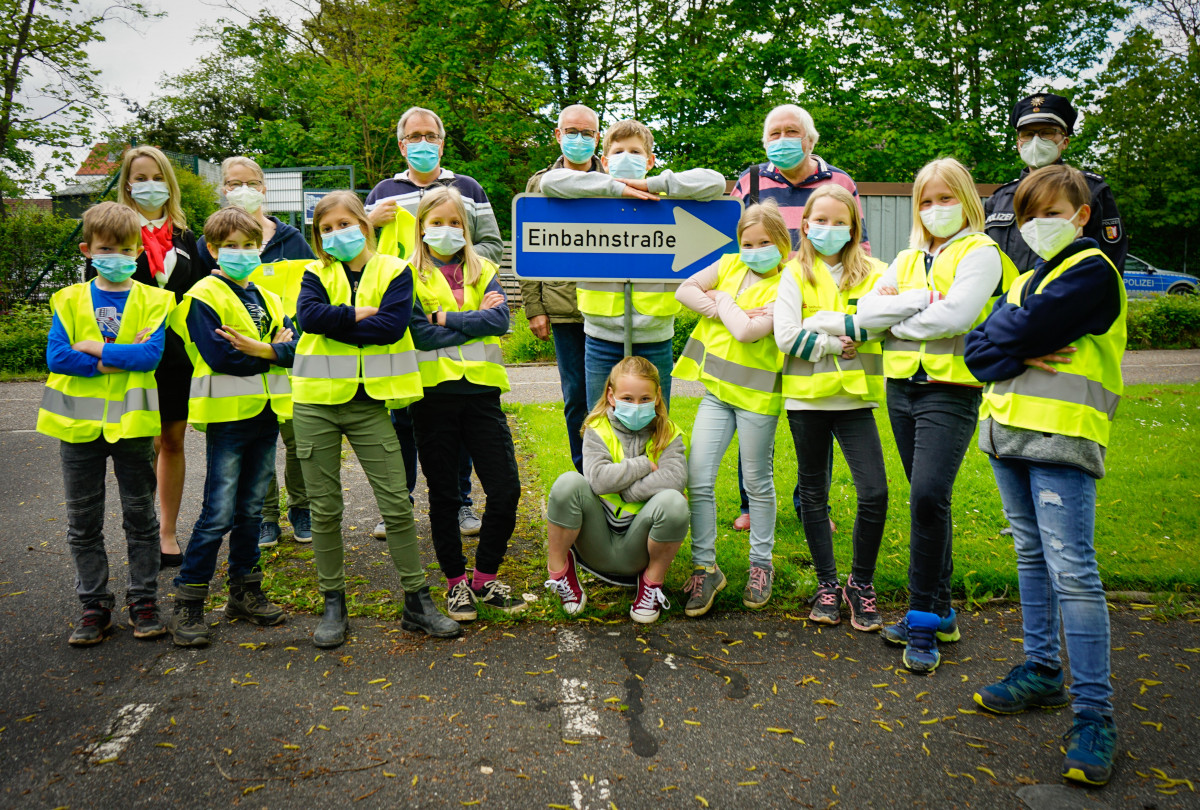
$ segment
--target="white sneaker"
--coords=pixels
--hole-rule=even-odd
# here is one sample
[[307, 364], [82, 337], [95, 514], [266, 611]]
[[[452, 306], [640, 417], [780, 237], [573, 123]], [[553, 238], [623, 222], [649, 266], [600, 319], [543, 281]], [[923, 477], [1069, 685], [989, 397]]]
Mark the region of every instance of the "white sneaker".
[[373, 537], [378, 540], [386, 540], [386, 526], [384, 521], [380, 520], [372, 533]]

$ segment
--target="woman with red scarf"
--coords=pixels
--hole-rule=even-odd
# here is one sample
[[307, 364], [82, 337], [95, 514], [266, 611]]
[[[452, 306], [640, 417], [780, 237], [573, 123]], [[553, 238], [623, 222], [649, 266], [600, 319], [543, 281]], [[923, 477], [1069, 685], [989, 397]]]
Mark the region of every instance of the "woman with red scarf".
[[[141, 235], [144, 250], [138, 258], [133, 280], [173, 292], [178, 303], [193, 284], [209, 273], [200, 263], [194, 233], [189, 230], [180, 204], [181, 194], [172, 166], [160, 149], [140, 145], [124, 152], [118, 184], [118, 201], [138, 212], [142, 226]], [[184, 441], [192, 367], [180, 337], [168, 329], [164, 353], [156, 372], [162, 433], [155, 443], [157, 454], [157, 487], [160, 504], [161, 567], [177, 567], [183, 562], [176, 531], [185, 475]], [[88, 262], [87, 277], [96, 275]]]

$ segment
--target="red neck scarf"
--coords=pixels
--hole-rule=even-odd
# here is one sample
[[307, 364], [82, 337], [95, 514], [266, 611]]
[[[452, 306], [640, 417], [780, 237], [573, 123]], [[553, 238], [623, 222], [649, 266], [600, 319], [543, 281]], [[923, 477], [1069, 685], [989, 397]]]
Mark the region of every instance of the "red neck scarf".
[[173, 229], [172, 224], [168, 218], [159, 228], [155, 229], [148, 225], [141, 229], [142, 239], [150, 271], [153, 279], [164, 272], [164, 257], [173, 247]]

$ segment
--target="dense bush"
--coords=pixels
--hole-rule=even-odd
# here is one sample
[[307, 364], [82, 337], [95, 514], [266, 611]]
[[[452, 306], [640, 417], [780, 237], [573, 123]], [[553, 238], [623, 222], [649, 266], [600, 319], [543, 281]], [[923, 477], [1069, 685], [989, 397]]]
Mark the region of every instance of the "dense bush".
[[1146, 300], [1134, 300], [1129, 302], [1127, 319], [1128, 349], [1165, 349], [1200, 348], [1200, 295], [1162, 295]]
[[678, 360], [685, 346], [700, 317], [698, 313], [692, 310], [685, 308], [674, 317], [673, 356], [674, 360]]
[[51, 322], [51, 315], [48, 305], [18, 306], [0, 316], [0, 372], [11, 373], [46, 373], [45, 357], [47, 338]]
[[55, 265], [38, 286], [35, 296], [43, 298], [49, 293], [81, 279], [82, 257], [76, 244], [78, 240], [68, 241], [77, 224], [75, 220], [60, 218], [45, 209], [28, 206], [10, 206], [0, 221], [0, 311], [6, 311], [24, 301], [27, 292], [50, 262], [57, 257]]
[[511, 322], [511, 332], [502, 339], [503, 359], [506, 364], [541, 362], [554, 362], [556, 357], [553, 339], [544, 341], [534, 336], [529, 326], [527, 318], [523, 310], [517, 310], [512, 313]]

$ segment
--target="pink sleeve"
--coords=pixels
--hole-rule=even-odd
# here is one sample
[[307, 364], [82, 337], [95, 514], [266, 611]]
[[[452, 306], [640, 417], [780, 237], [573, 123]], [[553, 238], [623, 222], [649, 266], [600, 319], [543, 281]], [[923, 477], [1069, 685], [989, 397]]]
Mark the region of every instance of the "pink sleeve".
[[677, 300], [683, 305], [705, 317], [718, 317], [717, 305], [709, 298], [706, 292], [714, 287], [718, 280], [718, 263], [714, 263], [709, 266], [695, 273], [678, 287], [675, 296]]

